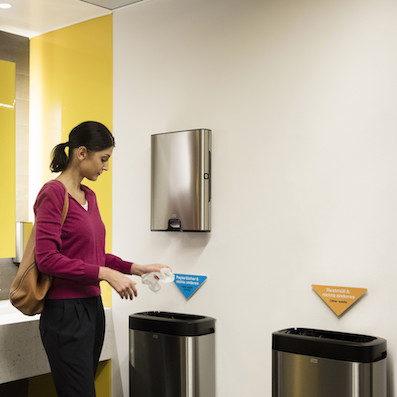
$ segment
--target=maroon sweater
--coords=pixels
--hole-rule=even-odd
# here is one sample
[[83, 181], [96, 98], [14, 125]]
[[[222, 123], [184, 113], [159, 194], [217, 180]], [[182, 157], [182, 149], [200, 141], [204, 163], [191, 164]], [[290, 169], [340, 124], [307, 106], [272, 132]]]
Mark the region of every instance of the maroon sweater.
[[34, 211], [36, 218], [36, 230], [35, 253], [37, 266], [40, 271], [53, 277], [53, 282], [46, 298], [55, 299], [76, 298], [96, 296], [100, 295], [100, 290], [98, 276], [100, 266], [106, 266], [126, 274], [130, 274], [132, 262], [124, 261], [120, 258], [111, 254], [105, 254], [105, 227], [101, 219], [94, 192], [85, 185], [81, 185], [88, 202], [88, 211], [69, 194], [69, 208], [64, 225], [61, 228], [61, 216], [64, 203], [65, 191], [64, 185], [59, 180], [53, 180], [46, 183], [39, 192], [34, 207]]

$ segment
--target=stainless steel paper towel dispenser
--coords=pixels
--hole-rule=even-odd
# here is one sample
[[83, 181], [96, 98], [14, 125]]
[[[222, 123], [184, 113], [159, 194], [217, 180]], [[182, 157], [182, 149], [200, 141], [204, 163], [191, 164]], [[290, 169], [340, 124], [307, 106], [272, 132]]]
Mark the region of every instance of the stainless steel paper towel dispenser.
[[206, 232], [210, 231], [211, 189], [211, 130], [205, 129], [192, 129], [194, 130], [178, 131], [151, 135], [151, 231], [173, 231]]

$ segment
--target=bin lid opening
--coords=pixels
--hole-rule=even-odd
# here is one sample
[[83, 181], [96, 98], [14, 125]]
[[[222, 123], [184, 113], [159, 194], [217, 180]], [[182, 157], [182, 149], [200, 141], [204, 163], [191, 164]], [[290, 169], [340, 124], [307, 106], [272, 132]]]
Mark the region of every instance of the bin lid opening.
[[372, 336], [341, 332], [306, 328], [290, 328], [275, 332], [272, 334], [272, 339], [273, 350], [296, 354], [340, 360], [354, 362], [370, 363], [384, 359], [387, 355], [387, 343], [385, 339]]
[[133, 330], [184, 336], [197, 336], [214, 333], [215, 331], [215, 319], [207, 316], [190, 314], [158, 311], [149, 311], [147, 312], [136, 313], [129, 316], [129, 328]]
[[344, 341], [362, 343], [366, 343], [374, 341], [378, 338], [366, 335], [354, 334], [339, 332], [319, 330], [314, 329], [296, 328], [286, 329], [286, 334], [307, 336], [317, 338], [323, 338]]
[[147, 312], [139, 313], [140, 315], [144, 315], [155, 318], [162, 318], [171, 320], [186, 321], [192, 321], [201, 320], [206, 318], [205, 316], [188, 314], [178, 313], [174, 313], [158, 311], [151, 311]]

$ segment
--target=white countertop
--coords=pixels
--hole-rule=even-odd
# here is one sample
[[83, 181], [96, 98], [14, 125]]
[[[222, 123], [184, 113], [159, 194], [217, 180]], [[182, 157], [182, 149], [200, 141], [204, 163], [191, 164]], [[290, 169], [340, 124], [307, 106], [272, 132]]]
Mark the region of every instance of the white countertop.
[[39, 319], [40, 315], [30, 316], [25, 315], [13, 306], [9, 300], [2, 300], [0, 303], [0, 325], [10, 324], [23, 322], [30, 321], [34, 321]]
[[[0, 301], [0, 383], [4, 383], [20, 379], [28, 378], [50, 372], [47, 358], [41, 341], [39, 329], [39, 321], [40, 315], [30, 316], [26, 316], [13, 307], [7, 299]], [[110, 308], [105, 308], [106, 326], [105, 339], [100, 359], [101, 361], [110, 359], [115, 356], [114, 331], [113, 326], [112, 313]]]

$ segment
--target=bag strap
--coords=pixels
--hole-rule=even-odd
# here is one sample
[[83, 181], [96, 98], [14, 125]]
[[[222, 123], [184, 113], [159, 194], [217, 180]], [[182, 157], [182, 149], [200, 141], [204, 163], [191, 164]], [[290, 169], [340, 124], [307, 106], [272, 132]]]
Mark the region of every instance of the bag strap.
[[68, 193], [65, 187], [65, 193], [63, 209], [62, 211], [61, 226], [63, 226], [64, 222], [65, 222], [68, 211], [69, 205], [69, 200]]
[[[62, 211], [61, 216], [61, 226], [63, 226], [67, 216], [69, 205], [69, 201], [68, 192], [65, 186], [62, 184], [63, 185], [65, 189], [64, 202]], [[36, 224], [36, 222], [34, 222], [33, 228], [35, 228]]]

